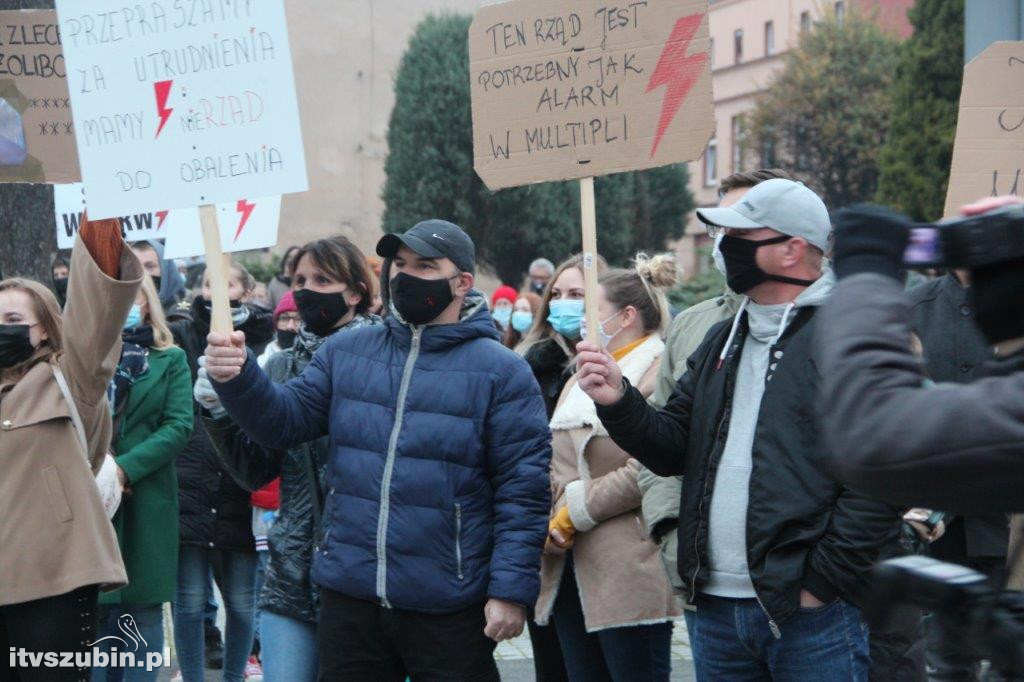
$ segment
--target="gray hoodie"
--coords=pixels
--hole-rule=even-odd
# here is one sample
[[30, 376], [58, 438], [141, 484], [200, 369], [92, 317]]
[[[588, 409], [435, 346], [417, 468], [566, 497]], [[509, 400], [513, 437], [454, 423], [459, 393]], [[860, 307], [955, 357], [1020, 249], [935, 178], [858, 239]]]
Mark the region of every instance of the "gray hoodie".
[[749, 332], [742, 349], [738, 367], [726, 444], [718, 467], [710, 506], [709, 537], [710, 577], [702, 592], [727, 598], [752, 598], [756, 596], [749, 574], [747, 562], [746, 529], [749, 484], [752, 467], [752, 451], [756, 427], [767, 376], [773, 359], [769, 357], [773, 345], [781, 338], [797, 309], [823, 305], [835, 285], [835, 277], [831, 270], [825, 269], [823, 275], [789, 304], [761, 305], [745, 298], [734, 321], [732, 331], [723, 349], [723, 354], [730, 347], [740, 320], [746, 311]]

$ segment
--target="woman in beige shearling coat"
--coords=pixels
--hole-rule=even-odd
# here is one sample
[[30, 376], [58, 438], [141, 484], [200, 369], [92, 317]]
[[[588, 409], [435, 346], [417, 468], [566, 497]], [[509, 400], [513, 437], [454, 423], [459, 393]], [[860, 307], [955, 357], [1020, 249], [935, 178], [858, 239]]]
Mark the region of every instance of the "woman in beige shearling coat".
[[[113, 528], [108, 520], [94, 478], [110, 444], [111, 419], [105, 393], [120, 354], [122, 328], [141, 281], [142, 267], [130, 249], [123, 246], [118, 220], [85, 224], [74, 248], [68, 298], [63, 316], [52, 293], [37, 282], [12, 278], [0, 283], [0, 647], [6, 654], [12, 649], [30, 652], [84, 652], [95, 636], [98, 589], [120, 587], [128, 582]], [[80, 667], [25, 667], [16, 671], [19, 680], [88, 680], [88, 671]], [[64, 378], [83, 426], [88, 452], [83, 452], [68, 403], [57, 382], [58, 373]]]
[[[642, 495], [635, 479], [640, 465], [610, 439], [597, 417], [594, 404], [578, 387], [575, 376], [565, 387], [551, 422], [553, 435], [551, 536], [542, 562], [542, 588], [535, 610], [538, 623], [555, 622], [570, 680], [669, 680], [672, 621], [681, 614], [658, 551], [643, 525], [641, 510]], [[639, 257], [636, 270], [611, 270], [601, 278], [600, 316], [606, 349], [618, 360], [626, 376], [646, 394], [652, 393], [665, 346], [658, 333], [667, 322], [667, 305], [658, 288], [675, 281], [674, 262], [660, 257], [650, 261]]]

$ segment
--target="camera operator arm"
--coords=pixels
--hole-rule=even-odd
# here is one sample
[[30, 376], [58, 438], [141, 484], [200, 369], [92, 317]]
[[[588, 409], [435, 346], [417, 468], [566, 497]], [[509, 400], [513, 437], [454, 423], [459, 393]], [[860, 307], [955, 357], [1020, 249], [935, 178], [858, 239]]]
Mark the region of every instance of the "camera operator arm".
[[855, 488], [895, 504], [956, 509], [965, 513], [1024, 510], [1024, 372], [964, 385], [925, 386], [921, 362], [911, 351], [910, 306], [897, 279], [865, 272], [840, 281], [831, 300], [821, 313], [816, 349], [823, 377], [824, 430], [841, 477]]

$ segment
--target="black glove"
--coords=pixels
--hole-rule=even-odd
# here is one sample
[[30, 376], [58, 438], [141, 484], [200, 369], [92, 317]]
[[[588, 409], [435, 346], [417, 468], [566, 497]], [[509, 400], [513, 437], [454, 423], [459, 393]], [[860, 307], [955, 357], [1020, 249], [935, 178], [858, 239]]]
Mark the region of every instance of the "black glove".
[[871, 272], [899, 279], [903, 263], [903, 258], [909, 238], [909, 230], [913, 224], [909, 219], [885, 207], [867, 204], [860, 204], [837, 212], [834, 219], [834, 245], [833, 268], [840, 279], [862, 273]]

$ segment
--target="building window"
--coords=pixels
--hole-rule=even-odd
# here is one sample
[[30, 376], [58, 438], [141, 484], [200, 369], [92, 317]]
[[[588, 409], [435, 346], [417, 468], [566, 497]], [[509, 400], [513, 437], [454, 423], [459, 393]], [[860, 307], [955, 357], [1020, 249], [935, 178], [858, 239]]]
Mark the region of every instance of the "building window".
[[734, 33], [734, 45], [735, 63], [738, 64], [743, 61], [743, 29], [737, 29]]
[[746, 136], [745, 122], [742, 115], [737, 115], [732, 118], [731, 132], [732, 134], [731, 146], [732, 152], [732, 173], [742, 172], [744, 167], [744, 151]]
[[806, 34], [810, 30], [811, 26], [811, 19], [809, 11], [805, 11], [800, 14], [800, 29], [802, 34]]
[[840, 1], [835, 2], [835, 11], [837, 23], [840, 27], [844, 25], [846, 16], [846, 3], [842, 0], [838, 0]]
[[714, 46], [715, 48], [714, 38], [710, 38], [709, 41], [708, 56], [709, 54], [709, 67], [714, 70], [715, 64], [715, 55]]
[[709, 187], [717, 185], [717, 142], [715, 138], [709, 141], [704, 157], [704, 185]]
[[764, 23], [764, 34], [765, 56], [771, 56], [775, 50], [774, 24], [772, 20]]
[[761, 165], [762, 168], [773, 168], [777, 166], [776, 149], [775, 136], [769, 131], [765, 131], [760, 147]]

